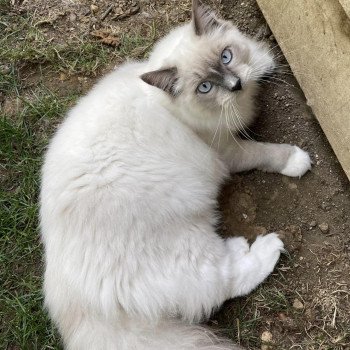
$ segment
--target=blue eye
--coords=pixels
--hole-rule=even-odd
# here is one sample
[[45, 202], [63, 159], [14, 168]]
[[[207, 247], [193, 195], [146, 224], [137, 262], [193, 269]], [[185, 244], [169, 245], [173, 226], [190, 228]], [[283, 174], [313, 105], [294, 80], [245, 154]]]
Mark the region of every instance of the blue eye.
[[225, 65], [230, 63], [232, 59], [232, 54], [231, 50], [227, 49], [226, 49], [222, 52], [221, 56], [221, 59], [223, 63], [224, 65], [225, 63]]
[[200, 93], [208, 93], [212, 88], [212, 84], [208, 81], [206, 82], [204, 82], [199, 85], [198, 88], [197, 88]]

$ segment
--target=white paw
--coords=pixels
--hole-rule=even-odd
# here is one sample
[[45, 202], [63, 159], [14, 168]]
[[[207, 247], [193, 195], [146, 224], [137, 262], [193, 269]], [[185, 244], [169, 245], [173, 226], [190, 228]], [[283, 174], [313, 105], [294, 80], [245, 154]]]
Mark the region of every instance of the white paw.
[[300, 177], [304, 175], [307, 171], [311, 169], [311, 165], [312, 163], [308, 153], [296, 146], [294, 146], [294, 151], [288, 158], [286, 166], [282, 169], [281, 174], [292, 177]]
[[262, 265], [261, 264], [261, 269], [263, 273], [268, 273], [268, 274], [272, 272], [279, 258], [282, 251], [284, 251], [284, 245], [282, 241], [276, 233], [271, 233], [264, 236], [258, 236], [255, 241], [250, 248], [251, 253], [257, 256]]

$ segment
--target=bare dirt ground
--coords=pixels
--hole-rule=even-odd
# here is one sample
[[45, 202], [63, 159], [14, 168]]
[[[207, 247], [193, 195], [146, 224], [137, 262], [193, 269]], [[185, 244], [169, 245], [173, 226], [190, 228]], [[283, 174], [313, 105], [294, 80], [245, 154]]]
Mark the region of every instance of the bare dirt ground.
[[[350, 349], [350, 210], [349, 183], [317, 121], [308, 107], [302, 92], [292, 74], [284, 73], [264, 84], [258, 101], [259, 117], [249, 134], [255, 139], [264, 141], [295, 144], [310, 152], [314, 165], [312, 170], [301, 179], [293, 179], [275, 174], [268, 174], [257, 171], [234, 175], [229, 183], [223, 188], [220, 200], [223, 217], [221, 231], [225, 237], [243, 234], [252, 239], [258, 234], [278, 230], [285, 239], [289, 254], [283, 256], [275, 272], [265, 283], [249, 296], [229, 301], [207, 323], [249, 349]], [[190, 1], [178, 0], [157, 1], [151, 0], [134, 1], [130, 0], [114, 1], [39, 1], [15, 3], [18, 9], [32, 15], [33, 26], [41, 27], [47, 42], [59, 44], [79, 39], [82, 43], [87, 41], [100, 41], [111, 48], [107, 60], [90, 74], [61, 70], [57, 72], [44, 65], [42, 74], [38, 74], [38, 62], [23, 64], [21, 74], [27, 85], [33, 86], [43, 80], [47, 87], [59, 94], [70, 91], [81, 94], [91, 86], [99, 76], [126, 58], [143, 58], [157, 38], [177, 24], [188, 20], [190, 15]], [[205, 2], [212, 4], [226, 19], [230, 19], [243, 31], [250, 35], [260, 37], [268, 42], [276, 55], [280, 54], [275, 40], [254, 0], [214, 0]], [[22, 107], [5, 100], [2, 105], [11, 114]], [[132, 34], [133, 40], [125, 41], [125, 33]], [[44, 344], [39, 344], [37, 348], [46, 348]]]

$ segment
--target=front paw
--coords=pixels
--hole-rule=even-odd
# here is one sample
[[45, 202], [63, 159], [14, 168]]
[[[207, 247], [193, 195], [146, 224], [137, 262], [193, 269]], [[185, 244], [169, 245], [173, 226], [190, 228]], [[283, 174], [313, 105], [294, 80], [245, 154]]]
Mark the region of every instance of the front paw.
[[299, 178], [304, 175], [307, 171], [311, 169], [311, 165], [312, 163], [309, 154], [298, 147], [297, 146], [293, 146], [293, 150], [288, 159], [286, 164], [284, 168], [282, 169], [281, 174], [292, 177], [299, 177]]
[[261, 272], [265, 274], [270, 274], [273, 270], [280, 256], [280, 253], [285, 251], [284, 249], [284, 245], [282, 241], [276, 233], [271, 233], [264, 236], [258, 236], [250, 248], [250, 252], [257, 256], [260, 262]]

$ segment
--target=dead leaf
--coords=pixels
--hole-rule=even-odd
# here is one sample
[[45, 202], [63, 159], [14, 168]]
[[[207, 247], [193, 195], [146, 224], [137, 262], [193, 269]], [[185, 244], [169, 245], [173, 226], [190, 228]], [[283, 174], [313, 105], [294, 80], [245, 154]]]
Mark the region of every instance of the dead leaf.
[[110, 30], [102, 29], [100, 30], [96, 30], [91, 32], [90, 34], [95, 37], [98, 38], [101, 43], [105, 44], [110, 46], [117, 47], [120, 45], [120, 39], [113, 34]]

